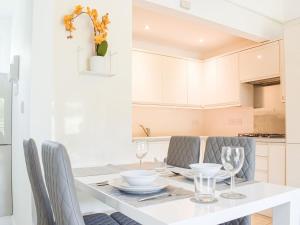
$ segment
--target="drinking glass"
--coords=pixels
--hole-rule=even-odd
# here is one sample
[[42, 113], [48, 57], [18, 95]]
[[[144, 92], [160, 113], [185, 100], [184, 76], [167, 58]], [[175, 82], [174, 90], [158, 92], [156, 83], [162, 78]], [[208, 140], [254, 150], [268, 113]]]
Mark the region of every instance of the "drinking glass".
[[196, 198], [197, 202], [204, 203], [212, 203], [217, 201], [217, 200], [215, 196], [215, 191], [216, 181], [215, 177], [205, 177], [200, 173], [194, 173], [194, 177], [195, 195], [195, 200]]
[[146, 141], [137, 141], [136, 144], [137, 145], [136, 148], [137, 146], [136, 153], [136, 157], [139, 159], [140, 167], [142, 167], [142, 159], [147, 155], [148, 151], [148, 142]]
[[244, 148], [240, 147], [223, 147], [222, 149], [221, 158], [223, 166], [226, 171], [230, 173], [231, 177], [231, 180], [230, 191], [221, 194], [221, 197], [229, 199], [241, 199], [246, 197], [246, 196], [240, 193], [234, 192], [235, 184], [234, 178], [236, 174], [240, 171], [243, 165], [245, 157], [244, 152]]

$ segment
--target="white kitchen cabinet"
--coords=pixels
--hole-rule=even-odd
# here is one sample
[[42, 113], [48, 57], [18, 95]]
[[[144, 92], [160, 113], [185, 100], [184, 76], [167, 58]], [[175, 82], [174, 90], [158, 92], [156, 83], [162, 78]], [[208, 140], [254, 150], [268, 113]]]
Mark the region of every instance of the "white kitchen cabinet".
[[132, 93], [132, 98], [134, 103], [162, 103], [162, 79], [163, 67], [162, 62], [163, 64], [163, 56], [137, 51], [133, 51], [132, 54], [133, 59]]
[[233, 54], [231, 55], [225, 56], [218, 59], [217, 58], [216, 64], [216, 68], [217, 80], [216, 84], [217, 98], [217, 103], [221, 104], [234, 103], [232, 104], [239, 103], [240, 99], [240, 86], [238, 70], [238, 58], [237, 54]]
[[215, 105], [217, 102], [217, 73], [216, 60], [207, 60], [209, 61], [205, 61], [203, 67], [204, 71], [203, 76], [203, 84], [204, 88], [203, 89], [203, 104], [204, 106]]
[[300, 159], [300, 144], [287, 144], [287, 151], [286, 160], [287, 164], [286, 165], [286, 181], [288, 186], [298, 187], [299, 189], [300, 185], [300, 175], [299, 171]]
[[286, 170], [285, 172], [286, 164], [286, 143], [276, 143], [265, 141], [256, 141], [256, 161], [255, 176], [255, 180], [265, 182], [281, 185], [286, 185]]
[[239, 53], [239, 64], [240, 82], [246, 82], [253, 81], [270, 78], [276, 77], [280, 77], [280, 55], [279, 42], [278, 41], [267, 44], [247, 50]]
[[184, 60], [176, 58], [170, 57], [164, 57], [163, 59], [163, 63], [162, 86], [162, 91], [163, 103], [169, 105], [187, 105], [187, 62]]
[[[285, 73], [286, 95], [286, 125], [287, 143], [292, 144], [300, 144], [300, 134], [299, 130], [300, 126], [300, 106], [299, 101], [300, 97], [300, 93], [299, 89], [300, 85], [300, 47], [299, 43], [300, 37], [300, 21], [295, 21], [295, 23], [290, 24], [285, 27], [284, 35], [285, 55]], [[295, 169], [299, 170], [299, 166]], [[300, 163], [297, 164], [300, 165]]]
[[203, 81], [203, 63], [196, 61], [189, 60], [188, 62], [187, 60], [187, 79], [188, 101], [188, 105], [199, 106], [203, 105], [202, 104], [203, 97], [203, 86], [204, 88]]
[[281, 96], [281, 100], [282, 102], [286, 102], [286, 90], [285, 73], [285, 63], [284, 48], [284, 44], [283, 40], [281, 40], [279, 41], [280, 47], [280, 80]]
[[252, 95], [253, 97], [253, 87], [248, 84], [240, 84], [239, 80], [238, 67], [238, 54], [232, 54], [215, 59], [209, 60], [204, 62], [204, 77], [203, 81], [204, 87], [203, 101], [204, 107], [229, 106], [238, 106], [242, 105], [247, 106], [251, 106], [253, 103]]
[[269, 164], [268, 168], [269, 172], [269, 183], [271, 183], [281, 185], [285, 185], [286, 183], [286, 144], [284, 143], [271, 143], [269, 149]]

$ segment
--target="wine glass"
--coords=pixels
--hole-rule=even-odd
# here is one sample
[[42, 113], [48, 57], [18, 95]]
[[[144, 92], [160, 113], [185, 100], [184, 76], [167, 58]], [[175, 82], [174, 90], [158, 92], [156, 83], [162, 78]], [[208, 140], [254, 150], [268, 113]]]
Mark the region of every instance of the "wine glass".
[[236, 174], [240, 171], [243, 165], [245, 157], [244, 152], [244, 148], [242, 147], [222, 147], [222, 151], [221, 158], [223, 166], [226, 171], [230, 173], [231, 177], [231, 182], [230, 191], [225, 193], [221, 193], [221, 197], [229, 199], [241, 199], [246, 197], [246, 196], [240, 193], [234, 192], [235, 184], [234, 178]]
[[137, 147], [136, 152], [136, 156], [139, 160], [140, 164], [140, 167], [142, 167], [142, 159], [147, 155], [148, 151], [148, 142], [146, 141], [137, 141], [136, 143]]

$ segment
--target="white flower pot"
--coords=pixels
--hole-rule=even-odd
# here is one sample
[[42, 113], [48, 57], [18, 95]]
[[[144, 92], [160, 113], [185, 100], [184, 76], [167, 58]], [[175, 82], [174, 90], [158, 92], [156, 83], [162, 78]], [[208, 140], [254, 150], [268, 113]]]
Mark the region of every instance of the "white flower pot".
[[93, 72], [104, 73], [108, 73], [110, 68], [109, 67], [107, 57], [99, 56], [92, 56], [90, 59], [90, 70]]

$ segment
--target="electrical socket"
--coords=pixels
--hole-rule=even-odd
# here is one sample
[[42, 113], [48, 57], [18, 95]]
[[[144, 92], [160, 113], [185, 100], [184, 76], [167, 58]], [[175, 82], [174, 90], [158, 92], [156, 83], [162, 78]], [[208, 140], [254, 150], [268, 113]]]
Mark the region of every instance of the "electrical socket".
[[189, 0], [181, 0], [180, 3], [180, 7], [184, 9], [189, 10], [191, 7], [191, 1]]

